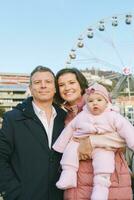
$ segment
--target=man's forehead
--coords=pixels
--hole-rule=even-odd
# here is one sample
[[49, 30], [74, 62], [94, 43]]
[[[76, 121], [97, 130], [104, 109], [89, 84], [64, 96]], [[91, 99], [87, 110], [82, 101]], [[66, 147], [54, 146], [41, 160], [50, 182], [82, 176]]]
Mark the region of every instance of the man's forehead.
[[54, 79], [54, 77], [52, 73], [48, 71], [44, 71], [46, 72], [36, 72], [34, 75], [33, 73], [32, 80], [38, 79], [42, 79], [46, 80], [50, 79]]

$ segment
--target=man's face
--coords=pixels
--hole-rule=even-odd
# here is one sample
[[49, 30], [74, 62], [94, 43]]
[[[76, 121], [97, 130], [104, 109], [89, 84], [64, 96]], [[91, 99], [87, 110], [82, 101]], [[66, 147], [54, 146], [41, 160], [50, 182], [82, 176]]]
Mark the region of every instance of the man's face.
[[55, 83], [53, 75], [49, 72], [48, 71], [46, 72], [37, 72], [32, 76], [31, 81], [30, 90], [33, 97], [33, 100], [37, 103], [52, 102], [53, 100], [53, 99], [55, 92]]

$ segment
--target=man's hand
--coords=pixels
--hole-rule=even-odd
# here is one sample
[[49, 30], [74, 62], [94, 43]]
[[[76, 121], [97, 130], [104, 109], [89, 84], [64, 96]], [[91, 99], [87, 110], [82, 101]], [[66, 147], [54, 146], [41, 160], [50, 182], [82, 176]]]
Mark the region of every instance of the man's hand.
[[73, 139], [74, 141], [79, 142], [79, 146], [78, 150], [79, 156], [79, 160], [86, 160], [91, 158], [92, 151], [92, 147], [90, 142], [90, 138], [88, 137], [78, 138], [74, 137]]

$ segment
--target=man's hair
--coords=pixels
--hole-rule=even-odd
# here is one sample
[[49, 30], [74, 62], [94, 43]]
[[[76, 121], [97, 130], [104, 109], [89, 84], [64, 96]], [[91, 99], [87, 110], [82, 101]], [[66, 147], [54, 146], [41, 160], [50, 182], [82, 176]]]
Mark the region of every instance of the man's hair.
[[30, 76], [30, 86], [32, 83], [32, 76], [37, 72], [50, 72], [53, 76], [55, 80], [55, 75], [51, 69], [47, 67], [45, 67], [41, 65], [40, 65], [36, 67], [35, 68], [31, 73]]
[[56, 95], [55, 100], [57, 103], [58, 104], [60, 104], [64, 102], [64, 101], [61, 97], [59, 91], [58, 81], [59, 77], [65, 74], [70, 73], [75, 74], [77, 80], [79, 84], [82, 91], [81, 94], [83, 95], [85, 93], [85, 89], [88, 88], [88, 82], [84, 75], [76, 68], [65, 68], [61, 69], [61, 70], [57, 72], [56, 77], [56, 91], [57, 91]]

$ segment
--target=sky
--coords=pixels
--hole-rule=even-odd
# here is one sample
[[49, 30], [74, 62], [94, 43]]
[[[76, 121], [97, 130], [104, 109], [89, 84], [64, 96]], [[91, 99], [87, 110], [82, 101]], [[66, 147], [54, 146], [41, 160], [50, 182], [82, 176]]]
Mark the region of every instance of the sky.
[[30, 73], [37, 65], [41, 65], [46, 66], [50, 68], [56, 73], [60, 69], [64, 67], [70, 50], [73, 46], [75, 42], [78, 37], [90, 24], [94, 24], [101, 19], [106, 18], [113, 15], [118, 15], [124, 13], [129, 13], [134, 11], [134, 0], [56, 0], [25, 0], [21, 1], [17, 0], [0, 0], [0, 72], [23, 73]]

